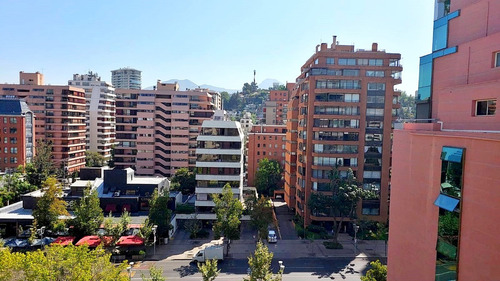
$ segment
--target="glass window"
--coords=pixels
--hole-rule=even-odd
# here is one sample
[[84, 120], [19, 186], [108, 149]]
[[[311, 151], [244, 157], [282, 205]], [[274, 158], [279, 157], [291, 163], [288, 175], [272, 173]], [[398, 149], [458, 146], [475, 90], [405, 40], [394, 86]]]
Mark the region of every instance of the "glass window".
[[435, 201], [434, 204], [435, 205], [443, 209], [447, 210], [451, 212], [455, 210], [455, 209], [459, 203], [459, 200], [445, 195], [441, 193]]
[[434, 27], [433, 36], [433, 51], [437, 51], [438, 50], [447, 48], [448, 30], [448, 21], [445, 21], [447, 22], [443, 25], [436, 27]]
[[498, 53], [495, 53], [495, 67], [500, 67], [500, 52], [496, 52]]
[[335, 63], [334, 58], [326, 58], [326, 64], [330, 65], [334, 65]]
[[368, 59], [358, 59], [357, 61], [358, 65], [368, 65]]
[[339, 58], [338, 60], [338, 64], [341, 65], [356, 65], [356, 59], [349, 59], [343, 58]]
[[419, 74], [419, 85], [417, 99], [420, 100], [427, 100], [430, 98], [431, 92], [432, 73], [433, 63], [432, 55], [428, 55], [430, 56], [421, 57], [420, 61]]
[[368, 83], [368, 90], [385, 90], [385, 83]]
[[375, 71], [370, 70], [366, 71], [365, 75], [368, 77], [384, 77], [385, 75], [384, 71]]
[[476, 116], [490, 115], [494, 115], [496, 110], [496, 100], [484, 100], [482, 101], [476, 101]]

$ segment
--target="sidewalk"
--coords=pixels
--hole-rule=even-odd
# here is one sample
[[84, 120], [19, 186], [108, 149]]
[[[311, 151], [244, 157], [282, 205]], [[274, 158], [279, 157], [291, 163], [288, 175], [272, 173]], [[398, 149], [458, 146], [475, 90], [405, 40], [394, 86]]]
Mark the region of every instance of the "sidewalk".
[[[343, 233], [339, 235], [339, 242], [343, 245], [344, 249], [326, 249], [322, 242], [326, 240], [317, 240], [313, 241], [307, 240], [279, 240], [274, 244], [266, 244], [273, 253], [275, 258], [285, 258], [324, 257], [385, 257], [385, 245], [384, 241], [374, 240], [358, 240], [356, 254], [355, 251], [354, 242], [350, 236]], [[167, 245], [156, 246], [156, 255], [151, 258], [155, 260], [190, 260], [198, 251], [211, 244], [221, 243], [219, 241], [207, 239], [195, 240], [186, 239], [185, 235], [177, 232], [178, 236]], [[253, 237], [246, 236], [245, 239], [237, 240], [231, 242], [229, 252], [229, 258], [240, 259], [245, 259], [253, 253], [255, 249], [256, 241]]]

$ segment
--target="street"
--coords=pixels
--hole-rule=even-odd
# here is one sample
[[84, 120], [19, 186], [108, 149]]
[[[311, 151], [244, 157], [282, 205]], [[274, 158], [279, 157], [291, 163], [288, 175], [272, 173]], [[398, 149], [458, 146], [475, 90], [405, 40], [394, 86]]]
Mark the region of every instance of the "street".
[[[361, 258], [303, 258], [301, 259], [286, 259], [282, 260], [285, 267], [285, 272], [283, 276], [283, 280], [332, 280], [360, 280], [360, 276], [364, 274], [368, 268], [369, 261], [375, 259]], [[143, 273], [147, 276], [149, 268], [153, 264], [157, 267], [163, 269], [164, 275], [168, 281], [178, 280], [182, 281], [197, 280], [201, 280], [201, 276], [198, 272], [196, 264], [192, 263], [188, 260], [178, 260], [166, 261], [154, 262], [150, 261], [134, 266], [132, 273], [132, 279], [137, 281], [142, 280], [141, 275]], [[229, 259], [220, 262], [219, 267], [222, 270], [216, 280], [242, 280], [247, 277], [248, 259]], [[273, 259], [272, 268], [272, 272], [277, 272], [279, 267], [277, 259]]]

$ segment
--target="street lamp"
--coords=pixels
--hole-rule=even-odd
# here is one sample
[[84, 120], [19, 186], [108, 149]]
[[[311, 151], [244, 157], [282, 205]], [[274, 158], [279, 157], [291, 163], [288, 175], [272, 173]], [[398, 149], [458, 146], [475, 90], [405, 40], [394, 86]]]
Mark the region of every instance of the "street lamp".
[[357, 233], [359, 229], [359, 225], [358, 225], [355, 223], [353, 223], [354, 233], [355, 234], [354, 238], [355, 254], [356, 256], [357, 252]]
[[304, 234], [303, 232], [304, 236], [303, 238], [306, 239], [306, 220], [305, 213], [305, 209], [302, 209], [303, 224]]
[[285, 265], [283, 265], [283, 261], [278, 261], [280, 269], [279, 274], [282, 275], [283, 275], [285, 269]]
[[154, 237], [154, 256], [156, 256], [156, 233], [158, 226], [159, 225], [154, 225], [152, 229]]
[[132, 275], [131, 275], [133, 264], [134, 266], [134, 262], [130, 262], [128, 268], [127, 266], [127, 270], [129, 275], [129, 280], [131, 280]]

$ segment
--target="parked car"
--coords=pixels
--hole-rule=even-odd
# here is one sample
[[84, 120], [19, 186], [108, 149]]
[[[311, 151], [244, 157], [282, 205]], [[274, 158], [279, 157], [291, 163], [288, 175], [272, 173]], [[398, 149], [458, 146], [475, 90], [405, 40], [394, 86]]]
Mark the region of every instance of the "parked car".
[[269, 230], [268, 233], [267, 239], [268, 243], [276, 243], [277, 241], [277, 236], [275, 231], [273, 230]]

